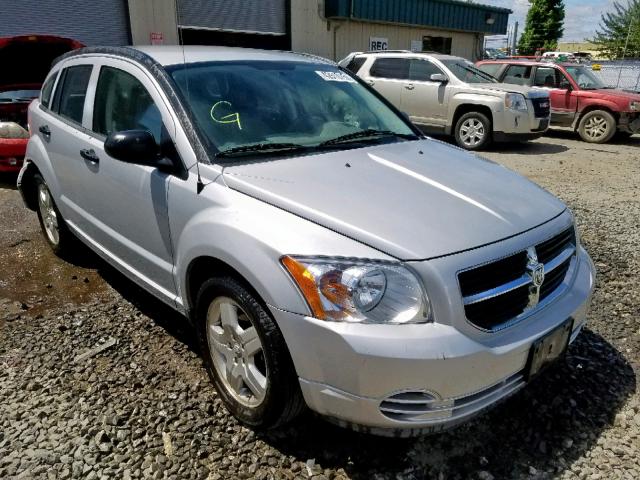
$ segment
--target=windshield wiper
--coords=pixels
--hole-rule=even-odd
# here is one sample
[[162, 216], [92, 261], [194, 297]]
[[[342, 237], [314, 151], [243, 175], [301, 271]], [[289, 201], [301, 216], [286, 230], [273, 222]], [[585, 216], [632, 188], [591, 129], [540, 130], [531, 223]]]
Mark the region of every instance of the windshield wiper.
[[310, 150], [312, 148], [304, 145], [292, 143], [258, 143], [260, 144], [255, 144], [233, 147], [219, 152], [214, 155], [217, 158], [239, 156], [259, 153], [259, 154], [302, 151]]
[[319, 147], [334, 145], [342, 143], [347, 143], [356, 140], [367, 138], [384, 137], [393, 136], [406, 139], [417, 139], [418, 137], [413, 134], [403, 134], [387, 130], [366, 129], [366, 130], [359, 131], [334, 138], [323, 142], [319, 144]]

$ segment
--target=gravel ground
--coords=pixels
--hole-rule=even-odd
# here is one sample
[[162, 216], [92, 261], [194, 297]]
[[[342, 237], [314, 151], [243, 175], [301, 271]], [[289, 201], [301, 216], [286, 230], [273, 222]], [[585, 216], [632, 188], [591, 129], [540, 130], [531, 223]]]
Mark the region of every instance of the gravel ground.
[[227, 414], [205, 375], [193, 336], [185, 321], [93, 256], [78, 254], [79, 260], [67, 264], [52, 256], [39, 234], [35, 215], [22, 207], [11, 177], [0, 177], [0, 389], [0, 478], [120, 478], [386, 479], [543, 478], [640, 479], [640, 399], [637, 391], [640, 333], [640, 253], [640, 137], [622, 143], [594, 146], [576, 141], [574, 135], [556, 131], [546, 138], [527, 144], [495, 147], [484, 155], [526, 175], [564, 199], [577, 214], [582, 238], [597, 265], [599, 275], [589, 327], [570, 349], [568, 357], [520, 393], [482, 417], [448, 433], [410, 440], [385, 439], [348, 432], [307, 414], [285, 430], [263, 434], [241, 427]]

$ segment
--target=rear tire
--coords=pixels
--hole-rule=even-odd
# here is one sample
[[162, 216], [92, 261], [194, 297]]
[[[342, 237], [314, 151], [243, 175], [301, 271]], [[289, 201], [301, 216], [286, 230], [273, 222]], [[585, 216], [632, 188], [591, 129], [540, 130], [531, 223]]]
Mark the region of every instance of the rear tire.
[[35, 187], [36, 203], [36, 210], [43, 235], [45, 240], [56, 255], [60, 257], [66, 257], [71, 251], [73, 247], [73, 243], [75, 239], [58, 209], [47, 185], [40, 173], [35, 173], [33, 179]]
[[268, 311], [242, 283], [231, 277], [208, 279], [200, 288], [196, 303], [196, 317], [198, 337], [206, 369], [221, 399], [231, 414], [242, 423], [253, 428], [273, 428], [289, 422], [305, 409], [305, 405], [300, 389], [296, 373], [283, 337]]
[[594, 110], [585, 114], [580, 120], [578, 128], [578, 132], [583, 140], [590, 143], [602, 144], [608, 142], [613, 137], [616, 132], [616, 120], [609, 112], [602, 110]]
[[468, 112], [460, 117], [456, 123], [454, 134], [456, 142], [461, 148], [468, 150], [478, 150], [488, 146], [491, 142], [492, 138], [492, 126], [491, 121], [485, 114], [478, 112]]

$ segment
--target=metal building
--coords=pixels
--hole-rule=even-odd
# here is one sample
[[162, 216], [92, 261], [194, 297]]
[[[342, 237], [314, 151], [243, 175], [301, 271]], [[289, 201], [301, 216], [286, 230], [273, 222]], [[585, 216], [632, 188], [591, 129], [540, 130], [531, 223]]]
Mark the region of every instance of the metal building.
[[387, 49], [431, 50], [458, 55], [471, 59], [481, 56], [484, 34], [505, 34], [510, 10], [454, 0], [90, 0], [2, 0], [2, 14], [0, 18], [0, 36], [21, 35], [33, 33], [50, 34], [74, 38], [88, 45], [155, 44], [211, 44], [297, 50], [338, 60], [353, 50]]

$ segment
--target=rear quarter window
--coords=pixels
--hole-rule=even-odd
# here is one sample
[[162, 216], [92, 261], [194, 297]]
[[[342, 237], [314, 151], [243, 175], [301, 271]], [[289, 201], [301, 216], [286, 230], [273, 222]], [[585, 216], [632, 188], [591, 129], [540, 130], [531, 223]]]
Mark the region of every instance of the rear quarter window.
[[345, 68], [355, 74], [359, 71], [363, 64], [365, 63], [366, 59], [365, 57], [355, 57], [351, 59], [351, 60], [346, 66]]
[[41, 92], [40, 101], [43, 106], [48, 108], [50, 107], [51, 97], [56, 78], [59, 74], [55, 73], [48, 78], [43, 85]]

